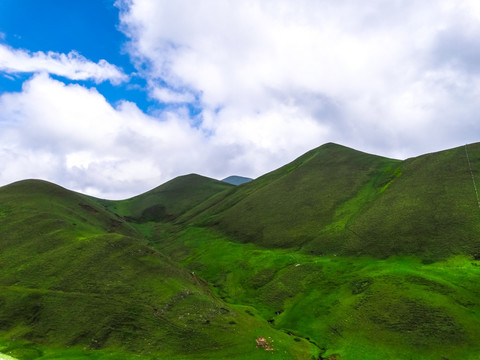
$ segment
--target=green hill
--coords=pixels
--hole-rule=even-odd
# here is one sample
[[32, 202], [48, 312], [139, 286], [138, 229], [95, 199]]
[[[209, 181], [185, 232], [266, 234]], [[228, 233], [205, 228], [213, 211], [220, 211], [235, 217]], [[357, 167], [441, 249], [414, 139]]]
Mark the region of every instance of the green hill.
[[196, 175], [181, 176], [137, 197], [120, 201], [101, 200], [75, 193], [46, 182], [29, 180], [0, 187], [0, 352], [22, 359], [192, 359], [450, 359], [476, 359], [480, 350], [480, 303], [478, 299], [480, 272], [480, 211], [473, 180], [480, 176], [480, 143], [456, 148], [401, 161], [363, 153], [331, 142], [309, 152], [290, 163], [239, 187]]
[[[394, 169], [402, 162], [359, 152], [349, 148], [329, 143], [307, 153], [294, 161], [239, 188], [230, 196], [214, 204], [213, 202], [205, 206], [208, 210], [199, 216], [200, 221], [207, 219], [225, 233], [242, 242], [250, 242], [269, 247], [300, 247], [318, 238], [320, 233], [329, 227], [340, 227], [376, 195], [376, 191], [386, 184], [393, 175]], [[331, 251], [338, 251], [338, 243], [329, 244], [327, 239], [323, 239], [325, 244], [317, 244], [317, 253], [332, 246]]]
[[[407, 255], [418, 254], [432, 260], [455, 254], [478, 254], [478, 234], [480, 230], [479, 211], [464, 147], [449, 150], [400, 161], [367, 154], [335, 144], [326, 144], [302, 156], [296, 160], [239, 188], [232, 195], [220, 200], [212, 199], [202, 207], [196, 223], [216, 227], [225, 234], [240, 242], [250, 242], [267, 247], [300, 248], [309, 253], [320, 254], [368, 255], [383, 258], [393, 255]], [[480, 144], [471, 144], [468, 148], [474, 172], [480, 166]]]
[[[374, 200], [355, 215], [345, 228], [345, 233], [350, 232], [350, 236], [345, 236], [345, 247], [347, 252], [357, 252], [381, 256], [401, 254], [420, 254], [427, 260], [434, 260], [447, 257], [453, 254], [465, 254], [477, 257], [479, 253], [480, 213], [467, 157], [466, 147], [461, 147], [406, 160], [396, 170], [395, 177], [381, 188]], [[476, 143], [467, 147], [474, 176], [478, 177], [478, 169], [480, 169], [480, 144]]]
[[[103, 201], [72, 192], [52, 184], [40, 181], [24, 181], [0, 188], [0, 227], [1, 231], [0, 252], [0, 337], [9, 339], [0, 351], [21, 359], [54, 358], [56, 352], [51, 348], [75, 348], [70, 352], [62, 352], [61, 358], [78, 358], [80, 349], [106, 349], [105, 357], [111, 351], [120, 351], [125, 359], [133, 357], [129, 352], [167, 359], [204, 357], [231, 358], [262, 358], [265, 349], [256, 347], [256, 339], [260, 337], [276, 340], [275, 348], [285, 356], [309, 359], [313, 347], [307, 341], [295, 342], [286, 335], [269, 327], [267, 322], [246, 307], [226, 304], [212, 294], [208, 284], [189, 271], [182, 268], [148, 245], [146, 239], [122, 218], [100, 205]], [[98, 354], [84, 351], [81, 358], [97, 358]]]
[[[302, 156], [293, 162], [228, 193], [220, 193], [195, 207], [177, 220], [179, 232], [158, 242], [165, 252], [207, 280], [221, 298], [230, 303], [247, 304], [255, 308], [276, 328], [313, 341], [323, 350], [323, 358], [350, 359], [474, 359], [479, 350], [480, 302], [475, 298], [478, 293], [479, 265], [477, 259], [479, 210], [464, 147], [449, 150], [401, 161], [365, 154], [336, 144], [326, 144]], [[480, 167], [480, 144], [472, 144], [467, 147], [474, 177]]]
[[103, 201], [111, 210], [116, 212], [125, 217], [131, 222], [142, 223], [153, 221], [160, 222], [168, 222], [173, 220], [188, 210], [217, 193], [234, 187], [229, 184], [195, 174], [192, 174], [178, 177], [147, 192], [129, 199], [118, 201]]

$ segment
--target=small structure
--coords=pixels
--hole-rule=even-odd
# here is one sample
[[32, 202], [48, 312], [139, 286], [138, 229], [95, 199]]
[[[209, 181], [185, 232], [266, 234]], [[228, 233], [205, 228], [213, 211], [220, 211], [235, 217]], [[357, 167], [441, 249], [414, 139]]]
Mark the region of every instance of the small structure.
[[268, 342], [266, 338], [262, 337], [258, 337], [256, 340], [256, 347], [258, 348], [262, 348], [266, 351], [272, 351], [274, 350], [271, 344]]

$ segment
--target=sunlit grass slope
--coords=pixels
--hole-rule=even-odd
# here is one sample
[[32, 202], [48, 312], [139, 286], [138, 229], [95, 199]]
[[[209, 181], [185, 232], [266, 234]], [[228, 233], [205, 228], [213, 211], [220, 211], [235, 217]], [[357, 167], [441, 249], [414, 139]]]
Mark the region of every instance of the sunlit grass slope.
[[[316, 352], [308, 341], [296, 342], [287, 335], [270, 327], [265, 320], [243, 306], [226, 304], [212, 294], [208, 284], [191, 272], [180, 267], [157, 251], [147, 246], [146, 240], [121, 217], [105, 208], [102, 201], [72, 192], [52, 184], [40, 181], [24, 181], [0, 188], [0, 337], [4, 339], [0, 352], [22, 359], [55, 359], [55, 347], [63, 358], [121, 358], [120, 353], [129, 359], [128, 354], [142, 354], [153, 359], [214, 358], [263, 359], [266, 349], [256, 347], [256, 338], [264, 337], [275, 341], [273, 359], [308, 358]], [[85, 350], [106, 349], [100, 353]], [[72, 351], [62, 350], [73, 346]]]
[[[475, 191], [472, 175], [476, 181], [480, 181], [480, 143], [421, 156], [404, 161], [396, 170], [395, 177], [381, 188], [373, 201], [359, 211], [346, 225], [343, 232], [345, 236], [345, 253], [365, 253], [377, 256], [385, 256], [397, 254], [421, 254], [425, 261], [432, 261], [454, 254], [466, 254], [478, 257], [480, 253], [480, 210]], [[468, 151], [470, 166], [466, 156]], [[311, 248], [316, 246], [312, 243]]]
[[[240, 242], [249, 242], [268, 247], [296, 248], [316, 254], [368, 255], [383, 258], [393, 255], [421, 254], [428, 262], [453, 254], [479, 254], [478, 235], [480, 231], [480, 214], [464, 147], [444, 151], [402, 161], [389, 159], [367, 154], [335, 144], [326, 144], [307, 153], [291, 163], [238, 188], [230, 195], [218, 194], [183, 216], [187, 222], [193, 218], [196, 224], [215, 227]], [[468, 148], [473, 175], [478, 177], [480, 166], [480, 144], [470, 144]]]
[[317, 256], [285, 249], [259, 247], [251, 243], [245, 244], [232, 241], [220, 233], [206, 229], [192, 227], [181, 232], [163, 249], [190, 270], [195, 272], [211, 284], [216, 295], [228, 303], [249, 305], [271, 324], [272, 328], [285, 332], [293, 339], [306, 338], [321, 349], [323, 359], [359, 360], [366, 359], [477, 359], [480, 351], [480, 285], [480, 262], [465, 256], [455, 256], [443, 261], [426, 264], [417, 256], [391, 257], [387, 259], [376, 259], [371, 257], [335, 256], [331, 255]]

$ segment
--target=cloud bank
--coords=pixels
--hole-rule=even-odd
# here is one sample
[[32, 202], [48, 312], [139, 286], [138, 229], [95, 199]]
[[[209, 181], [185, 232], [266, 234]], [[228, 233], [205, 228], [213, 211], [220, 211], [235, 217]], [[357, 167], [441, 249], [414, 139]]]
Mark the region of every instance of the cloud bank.
[[5, 94], [0, 97], [0, 157], [3, 163], [0, 169], [0, 178], [7, 183], [20, 179], [41, 177], [72, 189], [107, 198], [120, 198], [136, 194], [140, 190], [144, 191], [160, 184], [158, 179], [168, 179], [187, 172], [199, 171], [204, 165], [197, 149], [204, 148], [202, 135], [177, 114], [165, 113], [161, 119], [149, 117], [140, 111], [133, 103], [124, 102], [113, 108], [97, 90], [75, 85], [66, 85], [45, 75], [37, 75], [24, 84], [22, 92]]
[[[274, 0], [256, 1], [176, 1], [130, 0], [116, 2], [122, 10], [123, 31], [131, 38], [129, 50], [137, 64], [141, 64], [152, 84], [156, 81], [199, 94], [204, 118], [203, 126], [221, 138], [227, 136], [231, 142], [244, 147], [250, 142], [257, 146], [262, 143], [273, 152], [284, 150], [285, 142], [297, 151], [303, 141], [305, 150], [328, 140], [338, 141], [366, 150], [387, 155], [405, 157], [477, 140], [473, 134], [479, 130], [474, 118], [479, 109], [479, 71], [480, 8], [475, 1], [416, 1], [386, 2], [377, 0], [365, 3], [351, 0], [342, 2], [305, 0], [297, 1]], [[281, 127], [306, 127], [305, 132], [318, 134], [316, 138], [284, 138], [272, 129], [274, 121]]]

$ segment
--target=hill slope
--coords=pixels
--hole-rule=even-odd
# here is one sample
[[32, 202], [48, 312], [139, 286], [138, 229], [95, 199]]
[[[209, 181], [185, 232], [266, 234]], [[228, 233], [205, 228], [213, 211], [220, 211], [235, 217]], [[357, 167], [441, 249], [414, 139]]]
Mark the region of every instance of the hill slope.
[[[464, 147], [449, 150], [400, 161], [367, 154], [335, 144], [327, 144], [309, 152], [292, 162], [241, 187], [226, 197], [214, 197], [187, 214], [186, 220], [194, 217], [197, 224], [216, 227], [227, 235], [240, 242], [249, 242], [268, 247], [301, 247], [306, 251], [317, 254], [328, 253], [358, 255], [370, 255], [382, 258], [398, 254], [422, 254], [426, 258], [436, 259], [455, 253], [477, 254], [479, 250], [476, 238], [480, 230], [479, 211]], [[468, 150], [474, 175], [480, 168], [480, 144], [470, 144]]]
[[[432, 359], [476, 359], [480, 348], [480, 317], [479, 208], [472, 179], [480, 177], [480, 143], [400, 161], [371, 155], [334, 144], [327, 144], [309, 152], [281, 168], [238, 187], [195, 175], [182, 176], [139, 196], [122, 201], [105, 201], [78, 194], [45, 182], [23, 181], [0, 189], [0, 352], [6, 352], [1, 339], [21, 339], [33, 342], [19, 352], [31, 349], [46, 354], [51, 351], [47, 346], [99, 348], [118, 352], [112, 358], [133, 358], [132, 352], [151, 358], [286, 359]], [[16, 356], [23, 359], [51, 359], [56, 357], [22, 356]], [[101, 358], [90, 353], [81, 358]]]
[[467, 145], [472, 171], [466, 159], [465, 146], [402, 161], [373, 156], [333, 144], [327, 144], [304, 155], [290, 164], [227, 193], [216, 194], [177, 219], [178, 231], [168, 239], [157, 239], [163, 251], [212, 284], [215, 292], [228, 303], [247, 304], [255, 308], [275, 328], [296, 336], [308, 338], [324, 350], [321, 357], [335, 359], [476, 359], [480, 342], [479, 261], [475, 260], [478, 246], [478, 208], [472, 178], [480, 167], [479, 144]]
[[188, 210], [217, 193], [233, 188], [232, 185], [220, 181], [195, 174], [191, 174], [175, 178], [143, 194], [121, 201], [103, 201], [111, 210], [117, 212], [132, 222], [143, 223], [151, 221], [162, 222], [166, 222], [171, 221]]
[[[472, 179], [472, 173], [479, 181], [480, 159], [480, 142], [440, 152], [429, 154], [406, 160], [397, 168], [394, 178], [381, 189], [372, 202], [357, 212], [356, 216], [346, 225], [344, 234], [350, 233], [345, 242], [346, 253], [359, 252], [381, 256], [401, 254], [421, 254], [426, 259], [432, 261], [455, 254], [464, 254], [478, 256], [480, 252], [480, 245], [478, 235], [480, 231], [480, 212]], [[472, 171], [471, 173], [466, 151], [468, 151]]]
[[313, 349], [307, 341], [295, 342], [286, 335], [271, 329], [263, 318], [247, 314], [246, 308], [226, 304], [212, 294], [208, 284], [147, 245], [146, 240], [122, 218], [101, 206], [102, 201], [72, 192], [52, 184], [39, 181], [24, 181], [0, 188], [0, 334], [3, 338], [28, 340], [36, 344], [9, 354], [30, 359], [24, 352], [34, 347], [35, 358], [41, 358], [45, 346], [67, 347], [80, 346], [90, 349], [104, 348], [144, 354], [152, 354], [156, 358], [212, 357], [223, 358], [262, 358], [265, 350], [254, 346], [258, 337], [269, 337], [276, 340], [276, 349], [283, 354], [308, 359]]
[[[208, 204], [208, 210], [201, 217], [215, 217], [213, 221], [221, 230], [239, 240], [252, 242], [269, 247], [298, 247], [315, 239], [322, 230], [336, 221], [346, 221], [360, 207], [372, 199], [375, 194], [375, 187], [381, 188], [389, 179], [389, 174], [401, 162], [363, 153], [338, 145], [330, 143], [309, 152], [292, 162], [241, 187], [232, 195], [215, 204]], [[339, 220], [338, 208], [349, 201], [355, 201], [351, 208], [344, 211]]]

